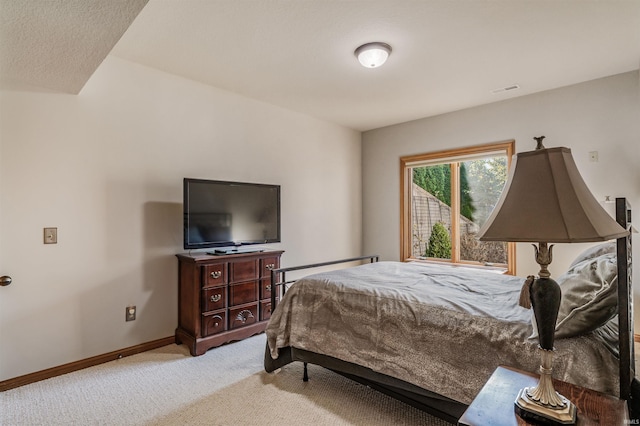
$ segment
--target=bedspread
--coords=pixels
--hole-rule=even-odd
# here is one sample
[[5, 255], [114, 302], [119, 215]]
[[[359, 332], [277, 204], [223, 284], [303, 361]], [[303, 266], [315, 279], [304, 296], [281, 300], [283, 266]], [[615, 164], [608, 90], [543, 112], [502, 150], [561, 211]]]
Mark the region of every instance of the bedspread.
[[[470, 403], [498, 365], [510, 366], [537, 373], [540, 362], [536, 339], [528, 339], [532, 332], [530, 311], [519, 306], [518, 300], [523, 278], [516, 277], [464, 267], [394, 262], [379, 262], [340, 270], [315, 274], [298, 281], [289, 288], [272, 315], [266, 331], [271, 356], [276, 359], [279, 348], [290, 346], [338, 358], [408, 382], [466, 404]], [[613, 395], [619, 394], [618, 360], [598, 338], [598, 332], [581, 337], [556, 340], [553, 377]]]

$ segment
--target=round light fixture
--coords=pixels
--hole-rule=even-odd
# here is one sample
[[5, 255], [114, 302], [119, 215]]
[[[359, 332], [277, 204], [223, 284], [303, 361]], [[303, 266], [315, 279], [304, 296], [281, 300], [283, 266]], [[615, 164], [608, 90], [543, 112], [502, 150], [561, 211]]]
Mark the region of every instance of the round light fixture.
[[367, 43], [358, 47], [354, 52], [360, 63], [367, 68], [375, 68], [384, 64], [391, 53], [391, 46], [385, 43], [379, 42], [374, 42], [370, 43]]

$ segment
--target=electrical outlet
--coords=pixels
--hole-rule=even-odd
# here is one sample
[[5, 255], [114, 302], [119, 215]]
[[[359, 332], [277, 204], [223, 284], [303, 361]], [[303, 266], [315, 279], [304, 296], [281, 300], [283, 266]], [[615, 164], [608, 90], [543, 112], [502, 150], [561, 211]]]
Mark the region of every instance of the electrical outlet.
[[57, 244], [57, 228], [53, 227], [49, 228], [44, 228], [44, 244]]
[[136, 306], [134, 305], [132, 306], [130, 306], [126, 307], [125, 318], [126, 321], [132, 321], [136, 319]]

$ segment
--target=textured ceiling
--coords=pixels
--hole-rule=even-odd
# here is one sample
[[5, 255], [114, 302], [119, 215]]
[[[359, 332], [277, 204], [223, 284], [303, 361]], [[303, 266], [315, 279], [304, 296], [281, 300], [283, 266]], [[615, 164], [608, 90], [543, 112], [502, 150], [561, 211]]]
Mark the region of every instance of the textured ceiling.
[[149, 0], [0, 0], [0, 88], [7, 90], [31, 90], [62, 93], [77, 94], [111, 50], [144, 6]]
[[[112, 55], [359, 130], [365, 130], [470, 107], [638, 69], [640, 62], [640, 0], [227, 0], [150, 0], [111, 51]], [[79, 60], [88, 53], [78, 32], [94, 33], [105, 39], [103, 47], [119, 39], [125, 19], [115, 21], [111, 33], [111, 20], [79, 19], [78, 25], [68, 25], [67, 12], [52, 11], [49, 3], [73, 5], [73, 9], [115, 9], [106, 14], [135, 16], [136, 11], [125, 12], [133, 2], [141, 7], [145, 1], [103, 0], [52, 1], [36, 0], [0, 0], [4, 9], [10, 3], [12, 16], [26, 9], [40, 9], [38, 19], [45, 19], [45, 27], [32, 17], [19, 37], [32, 41], [17, 53], [17, 46], [9, 52], [20, 59], [44, 56], [53, 49], [65, 50], [56, 67], [40, 60], [37, 65], [17, 64], [17, 76], [33, 74], [32, 85], [47, 87], [46, 81], [63, 80], [63, 74], [89, 75], [102, 59], [97, 57], [89, 65]], [[356, 47], [370, 41], [384, 41], [394, 49], [387, 63], [379, 69], [361, 68], [353, 54]], [[495, 94], [491, 91], [518, 83], [520, 89]], [[38, 49], [38, 39], [47, 41], [49, 47]], [[82, 77], [69, 87], [82, 87]], [[62, 37], [68, 32], [77, 36]]]

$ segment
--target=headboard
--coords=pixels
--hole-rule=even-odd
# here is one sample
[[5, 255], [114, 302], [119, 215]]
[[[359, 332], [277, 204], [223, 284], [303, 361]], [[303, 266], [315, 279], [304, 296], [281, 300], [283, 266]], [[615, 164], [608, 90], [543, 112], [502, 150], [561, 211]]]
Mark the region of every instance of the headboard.
[[633, 312], [632, 260], [631, 215], [631, 208], [626, 198], [616, 198], [616, 221], [630, 232], [628, 236], [617, 239], [618, 291], [619, 337], [620, 371], [620, 398], [627, 400], [631, 399], [631, 391], [632, 383], [635, 377], [634, 323]]

